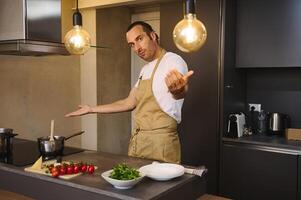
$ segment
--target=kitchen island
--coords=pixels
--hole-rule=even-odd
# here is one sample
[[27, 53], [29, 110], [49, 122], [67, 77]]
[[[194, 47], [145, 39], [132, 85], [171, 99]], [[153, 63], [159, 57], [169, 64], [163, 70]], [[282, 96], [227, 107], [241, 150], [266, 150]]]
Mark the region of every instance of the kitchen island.
[[83, 199], [87, 200], [98, 199], [162, 199], [166, 200], [171, 199], [194, 199], [206, 193], [206, 186], [205, 177], [200, 177], [193, 175], [187, 174], [169, 181], [155, 181], [146, 177], [131, 189], [124, 190], [116, 189], [101, 177], [101, 173], [110, 169], [115, 165], [119, 163], [126, 163], [131, 166], [138, 168], [144, 165], [150, 164], [152, 161], [148, 160], [100, 152], [90, 151], [85, 151], [83, 152], [63, 157], [63, 160], [81, 161], [95, 164], [98, 168], [93, 175], [86, 174], [75, 177], [69, 180], [65, 180], [61, 179], [24, 171], [24, 167], [19, 167], [7, 164], [0, 163], [0, 188], [6, 190], [22, 194], [35, 199], [49, 200], [52, 199]]

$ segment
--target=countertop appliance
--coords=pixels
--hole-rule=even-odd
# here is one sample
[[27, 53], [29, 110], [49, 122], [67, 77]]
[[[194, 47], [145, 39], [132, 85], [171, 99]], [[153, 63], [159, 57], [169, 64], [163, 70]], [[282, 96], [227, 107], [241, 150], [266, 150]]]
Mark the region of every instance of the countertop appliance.
[[11, 154], [12, 146], [13, 137], [14, 137], [18, 134], [13, 133], [13, 129], [7, 128], [0, 128], [0, 158], [6, 158], [8, 157], [6, 156]]
[[275, 112], [273, 113], [269, 113], [268, 116], [268, 134], [270, 134], [283, 135], [286, 128], [289, 128], [289, 116], [285, 114]]
[[243, 136], [243, 132], [245, 124], [245, 117], [244, 113], [241, 112], [241, 113], [230, 114], [229, 116], [228, 123], [228, 127], [226, 137], [237, 138], [237, 137], [241, 137]]
[[[40, 153], [38, 147], [37, 141], [25, 140], [26, 139], [13, 138], [11, 154], [6, 157], [0, 157], [0, 162], [11, 164], [15, 166], [24, 166], [32, 164], [40, 157]], [[65, 146], [62, 156], [70, 155], [76, 153], [82, 152], [85, 150], [79, 148], [69, 147]]]
[[62, 43], [61, 36], [61, 0], [0, 0], [0, 54], [9, 55], [25, 55], [29, 56], [42, 55], [70, 55]]

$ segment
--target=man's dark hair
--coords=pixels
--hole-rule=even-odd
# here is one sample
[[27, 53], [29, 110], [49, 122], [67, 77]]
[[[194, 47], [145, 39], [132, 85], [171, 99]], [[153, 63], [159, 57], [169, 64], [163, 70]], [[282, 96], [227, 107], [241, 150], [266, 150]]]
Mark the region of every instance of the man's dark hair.
[[[142, 26], [144, 32], [151, 38], [150, 34], [153, 32], [155, 32], [152, 27], [151, 25], [143, 21], [136, 21], [134, 22], [128, 26], [127, 31], [127, 32], [131, 30], [134, 27], [140, 25]], [[159, 38], [157, 34], [157, 33], [155, 33], [156, 37], [156, 38], [157, 43]]]

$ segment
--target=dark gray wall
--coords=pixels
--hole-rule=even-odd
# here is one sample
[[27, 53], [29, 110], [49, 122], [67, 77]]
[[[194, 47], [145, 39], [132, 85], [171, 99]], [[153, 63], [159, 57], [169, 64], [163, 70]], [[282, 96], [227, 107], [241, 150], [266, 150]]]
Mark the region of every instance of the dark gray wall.
[[166, 3], [162, 3], [160, 8], [161, 32], [161, 43], [163, 47], [180, 55], [184, 58], [188, 65], [195, 73], [190, 80], [189, 91], [185, 99], [183, 108], [182, 121], [179, 128], [180, 139], [182, 146], [182, 161], [184, 164], [197, 165], [204, 165], [209, 169], [208, 178], [208, 188], [207, 192], [212, 193], [216, 193], [217, 189], [218, 163], [218, 143], [219, 139], [218, 132], [218, 99], [219, 57], [219, 0], [201, 0], [197, 1], [196, 12], [198, 18], [203, 22], [206, 27], [208, 35], [205, 45], [197, 52], [188, 54], [179, 51], [173, 43], [172, 34], [173, 28], [179, 21], [183, 19], [183, 9], [181, 1]]
[[[116, 7], [97, 10], [97, 45], [108, 47], [108, 49], [97, 49], [97, 104], [106, 104], [127, 97], [131, 88], [130, 89], [131, 78], [130, 49], [127, 44], [125, 35], [127, 27], [130, 23], [130, 12], [128, 7]], [[98, 150], [106, 152], [122, 154], [127, 154], [128, 144], [131, 131], [131, 118], [130, 113], [117, 113], [119, 114], [98, 115], [98, 136], [99, 140], [98, 145]]]
[[[298, 42], [300, 38], [298, 33], [301, 32], [300, 20], [301, 16], [297, 8], [300, 8], [301, 2], [297, 0], [283, 1], [285, 0], [266, 0], [262, 1], [242, 0], [227, 0], [228, 4], [228, 11], [227, 19], [229, 22], [227, 28], [232, 23], [236, 23], [230, 32], [228, 32], [230, 36], [235, 37], [235, 41], [226, 41], [231, 43], [232, 47], [225, 50], [225, 55], [229, 52], [235, 52], [236, 63], [235, 67], [230, 70], [241, 73], [241, 75], [245, 74], [246, 82], [241, 81], [244, 93], [246, 93], [245, 102], [245, 106], [249, 103], [257, 103], [262, 104], [262, 109], [268, 112], [279, 112], [287, 114], [291, 117], [291, 126], [297, 128], [301, 128], [301, 118], [299, 102], [301, 98], [301, 89], [300, 85], [301, 75], [299, 49], [300, 46]], [[236, 80], [227, 75], [225, 69], [225, 77], [229, 77], [229, 80]], [[233, 98], [236, 95], [229, 95], [229, 99]], [[226, 104], [225, 109], [230, 108]], [[236, 16], [231, 18], [228, 16]], [[243, 67], [246, 69], [240, 68], [236, 67]], [[238, 86], [234, 87], [234, 91]], [[246, 113], [249, 114], [246, 108]]]
[[235, 68], [235, 45], [236, 37], [235, 33], [236, 29], [236, 0], [224, 0], [223, 3], [223, 35], [222, 33], [223, 48], [222, 52], [223, 58], [223, 71], [222, 75], [223, 81], [223, 93], [221, 102], [223, 102], [223, 111], [221, 116], [225, 116], [220, 120], [224, 123], [221, 124], [223, 132], [220, 134], [224, 135], [227, 129], [227, 125], [228, 117], [230, 113], [237, 113], [245, 111], [246, 90], [246, 71], [242, 69]]
[[301, 108], [300, 104], [301, 100], [301, 68], [284, 68], [280, 69], [249, 69], [247, 72], [247, 85], [246, 89], [247, 93], [247, 98], [246, 102], [251, 103], [261, 103], [262, 109], [268, 112], [279, 112], [284, 113], [289, 115], [291, 119], [291, 127], [297, 128], [301, 128]]

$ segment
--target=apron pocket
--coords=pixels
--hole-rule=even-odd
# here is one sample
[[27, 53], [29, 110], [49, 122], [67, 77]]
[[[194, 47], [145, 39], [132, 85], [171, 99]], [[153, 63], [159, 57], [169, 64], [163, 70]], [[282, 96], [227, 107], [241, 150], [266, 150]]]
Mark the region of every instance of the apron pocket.
[[180, 163], [181, 152], [180, 151], [180, 144], [179, 139], [176, 133], [166, 134], [168, 133], [159, 134], [140, 131], [140, 132], [132, 137], [130, 142], [128, 154], [130, 156], [132, 156], [144, 158], [161, 161], [175, 163]]
[[182, 162], [181, 161], [181, 149], [179, 139], [177, 135], [169, 135], [168, 140], [165, 144], [164, 147], [164, 153], [163, 158], [165, 162], [178, 163]]

